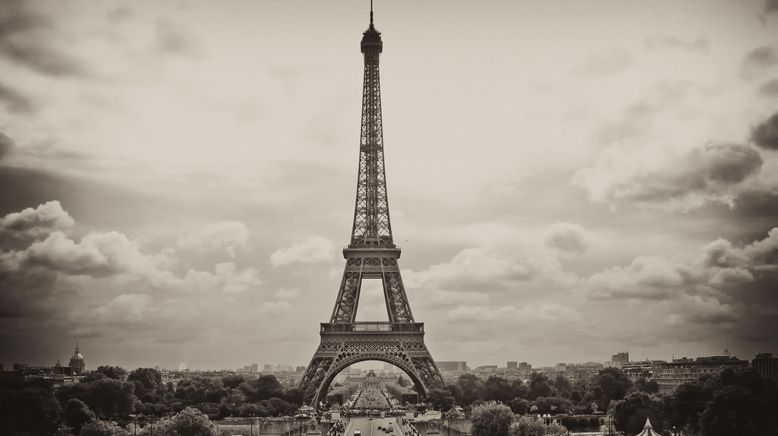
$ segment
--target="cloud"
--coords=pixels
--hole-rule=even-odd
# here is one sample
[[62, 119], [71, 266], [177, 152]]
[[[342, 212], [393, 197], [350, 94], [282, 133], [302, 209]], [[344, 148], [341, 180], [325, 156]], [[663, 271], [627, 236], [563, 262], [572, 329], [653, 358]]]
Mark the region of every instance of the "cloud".
[[155, 31], [156, 37], [156, 47], [157, 51], [163, 54], [179, 54], [190, 55], [196, 52], [195, 47], [194, 39], [179, 26], [166, 19], [160, 19], [157, 23]]
[[626, 202], [643, 206], [676, 210], [687, 210], [697, 208], [709, 201], [731, 204], [738, 185], [760, 171], [763, 161], [759, 153], [753, 148], [738, 144], [709, 144], [692, 150], [684, 155], [675, 157], [654, 158], [652, 162], [643, 155], [619, 146], [608, 147], [599, 155], [592, 166], [578, 170], [573, 178], [573, 183], [587, 190], [592, 201], [609, 203]]
[[778, 11], [778, 0], [765, 0], [764, 13], [767, 14]]
[[[94, 288], [103, 289], [109, 294], [114, 290], [125, 290], [124, 294], [144, 294], [148, 297], [125, 297], [135, 302], [152, 298], [156, 306], [166, 304], [168, 296], [183, 293], [198, 293], [209, 296], [221, 294], [229, 296], [258, 290], [262, 283], [257, 271], [251, 268], [240, 269], [232, 262], [216, 263], [211, 271], [188, 267], [174, 249], [165, 249], [151, 254], [138, 242], [119, 232], [89, 232], [79, 239], [71, 236], [74, 221], [56, 200], [36, 207], [9, 214], [0, 219], [0, 228], [12, 243], [0, 246], [0, 287], [3, 306], [13, 303], [17, 310], [5, 312], [5, 316], [25, 316], [44, 310], [67, 309], [67, 305], [59, 302], [66, 294], [84, 292]], [[173, 308], [171, 312], [161, 316], [177, 316]], [[81, 322], [88, 315], [74, 316]], [[96, 301], [102, 300], [102, 295], [92, 295]], [[82, 297], [81, 302], [88, 305], [91, 301]], [[133, 289], [141, 289], [147, 292], [127, 292]], [[157, 292], [157, 299], [149, 292]], [[182, 267], [180, 273], [174, 266]]]
[[761, 218], [767, 218], [768, 225], [773, 225], [775, 217], [778, 216], [778, 187], [771, 189], [766, 188], [760, 189], [752, 189], [743, 191], [735, 198], [733, 210], [742, 218], [750, 218], [754, 217]]
[[766, 120], [758, 124], [752, 131], [751, 140], [758, 146], [767, 149], [778, 150], [778, 113], [775, 113]]
[[590, 53], [577, 65], [573, 68], [572, 73], [588, 75], [611, 75], [622, 71], [632, 65], [634, 61], [632, 54], [625, 49], [621, 48], [613, 48]]
[[0, 219], [0, 248], [5, 247], [4, 241], [13, 240], [19, 240], [23, 241], [36, 240], [49, 235], [55, 231], [61, 231], [68, 230], [73, 227], [75, 223], [73, 219], [62, 207], [58, 201], [51, 201], [40, 205], [35, 208], [27, 208], [19, 212], [11, 213]]
[[606, 123], [595, 135], [598, 142], [611, 142], [640, 137], [651, 131], [662, 115], [678, 109], [684, 101], [693, 95], [692, 91], [699, 91], [699, 87], [689, 80], [674, 80], [664, 79], [650, 85], [644, 97], [626, 107], [615, 121]]
[[[671, 300], [687, 296], [700, 296], [706, 298], [731, 299], [745, 288], [766, 290], [775, 288], [777, 284], [772, 274], [764, 273], [778, 270], [778, 226], [769, 231], [766, 237], [743, 247], [737, 247], [725, 239], [717, 239], [704, 247], [696, 255], [678, 256], [670, 258], [658, 256], [638, 256], [626, 267], [616, 266], [592, 275], [582, 282], [582, 291], [592, 299], [612, 299]], [[763, 303], [778, 304], [778, 299], [774, 298]]]
[[571, 223], [561, 222], [552, 225], [547, 232], [545, 238], [545, 245], [565, 252], [580, 253], [586, 250], [590, 242], [590, 236], [586, 230], [580, 225]]
[[778, 65], [778, 48], [767, 46], [760, 46], [747, 53], [741, 63], [741, 75], [743, 78], [750, 79], [760, 76], [773, 67], [773, 66]]
[[630, 265], [625, 267], [614, 267], [590, 276], [586, 282], [587, 292], [590, 297], [596, 299], [628, 298], [651, 299], [663, 299], [672, 297], [675, 290], [684, 283], [684, 276], [679, 272], [671, 261], [660, 257], [641, 256], [634, 259]]
[[30, 2], [26, 2], [22, 0], [9, 0], [4, 2], [2, 11], [0, 15], [0, 54], [13, 62], [49, 76], [83, 76], [89, 74], [87, 66], [82, 62], [56, 46], [58, 39], [50, 33], [55, 24], [49, 17], [29, 9]]
[[447, 311], [447, 315], [451, 320], [456, 322], [467, 321], [485, 322], [504, 321], [524, 324], [542, 322], [556, 322], [577, 321], [583, 318], [576, 309], [554, 303], [543, 303], [541, 304], [532, 304], [517, 308], [512, 305], [493, 306], [461, 305]]
[[20, 92], [0, 82], [0, 102], [4, 102], [10, 113], [29, 114], [33, 113], [37, 110], [37, 106], [33, 102], [33, 101]]
[[222, 251], [230, 257], [235, 259], [237, 251], [248, 251], [251, 247], [249, 241], [250, 233], [245, 224], [235, 221], [225, 221], [219, 223], [211, 224], [195, 231], [179, 239], [178, 243], [178, 247], [185, 250], [190, 250], [202, 254]]
[[739, 344], [760, 342], [764, 346], [774, 346], [774, 338], [763, 333], [778, 328], [778, 296], [775, 292], [778, 287], [778, 227], [774, 227], [764, 238], [740, 247], [724, 239], [718, 239], [702, 247], [698, 252], [667, 257], [661, 256], [638, 256], [627, 266], [612, 267], [587, 277], [576, 291], [612, 310], [616, 301], [635, 318], [635, 329], [639, 326], [637, 319], [648, 314], [653, 318], [647, 331], [655, 338], [665, 336], [677, 341], [726, 341]]
[[13, 140], [6, 135], [0, 131], [0, 161], [4, 160], [3, 159], [14, 146]]
[[424, 271], [418, 272], [409, 271], [405, 278], [411, 287], [427, 289], [460, 290], [472, 290], [488, 292], [500, 291], [514, 284], [531, 280], [539, 273], [540, 266], [531, 258], [520, 252], [512, 252], [508, 249], [492, 247], [464, 248], [448, 262], [433, 265]]
[[329, 240], [325, 238], [316, 236], [318, 237], [312, 237], [302, 242], [294, 242], [291, 246], [284, 248], [279, 248], [271, 254], [270, 261], [273, 266], [281, 266], [296, 263], [301, 263], [308, 264], [331, 261], [334, 257], [335, 245]]
[[766, 82], [759, 87], [757, 91], [760, 95], [767, 97], [773, 97], [778, 96], [778, 79], [773, 79]]
[[709, 45], [709, 40], [705, 38], [688, 39], [684, 39], [673, 36], [659, 36], [647, 38], [643, 41], [644, 46], [650, 49], [662, 49], [666, 48], [671, 49], [678, 49], [690, 52], [707, 52]]

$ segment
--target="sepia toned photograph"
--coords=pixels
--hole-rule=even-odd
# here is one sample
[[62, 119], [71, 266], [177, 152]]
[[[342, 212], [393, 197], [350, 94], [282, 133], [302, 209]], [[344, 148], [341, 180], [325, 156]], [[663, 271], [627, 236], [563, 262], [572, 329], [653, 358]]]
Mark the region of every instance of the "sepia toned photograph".
[[0, 0], [0, 436], [778, 436], [778, 0]]

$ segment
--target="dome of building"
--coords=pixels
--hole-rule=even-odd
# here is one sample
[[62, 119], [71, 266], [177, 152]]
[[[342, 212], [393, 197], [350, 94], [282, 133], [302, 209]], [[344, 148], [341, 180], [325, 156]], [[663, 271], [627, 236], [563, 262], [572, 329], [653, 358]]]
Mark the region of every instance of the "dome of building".
[[84, 356], [80, 352], [79, 347], [77, 343], [73, 356], [69, 359], [69, 367], [73, 368], [73, 374], [80, 374], [84, 372], [85, 366]]

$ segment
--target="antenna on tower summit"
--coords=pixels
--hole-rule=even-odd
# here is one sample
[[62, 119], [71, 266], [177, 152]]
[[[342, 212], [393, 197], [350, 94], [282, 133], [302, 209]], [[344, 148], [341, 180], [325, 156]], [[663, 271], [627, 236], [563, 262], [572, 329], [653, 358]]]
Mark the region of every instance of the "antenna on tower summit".
[[372, 28], [373, 24], [373, 0], [370, 0], [370, 25]]

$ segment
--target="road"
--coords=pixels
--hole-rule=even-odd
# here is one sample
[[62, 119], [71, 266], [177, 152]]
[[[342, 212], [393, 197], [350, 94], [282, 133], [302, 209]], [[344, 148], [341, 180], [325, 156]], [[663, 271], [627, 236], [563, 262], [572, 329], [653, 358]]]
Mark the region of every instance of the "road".
[[[350, 421], [345, 433], [344, 436], [353, 436], [355, 430], [360, 429], [362, 436], [388, 436], [392, 434], [399, 436], [404, 433], [397, 423], [397, 419], [393, 417], [389, 418], [376, 418], [372, 420], [366, 417], [353, 417]], [[390, 423], [392, 423], [394, 427], [394, 433], [388, 433], [378, 429], [379, 425], [385, 428]]]

